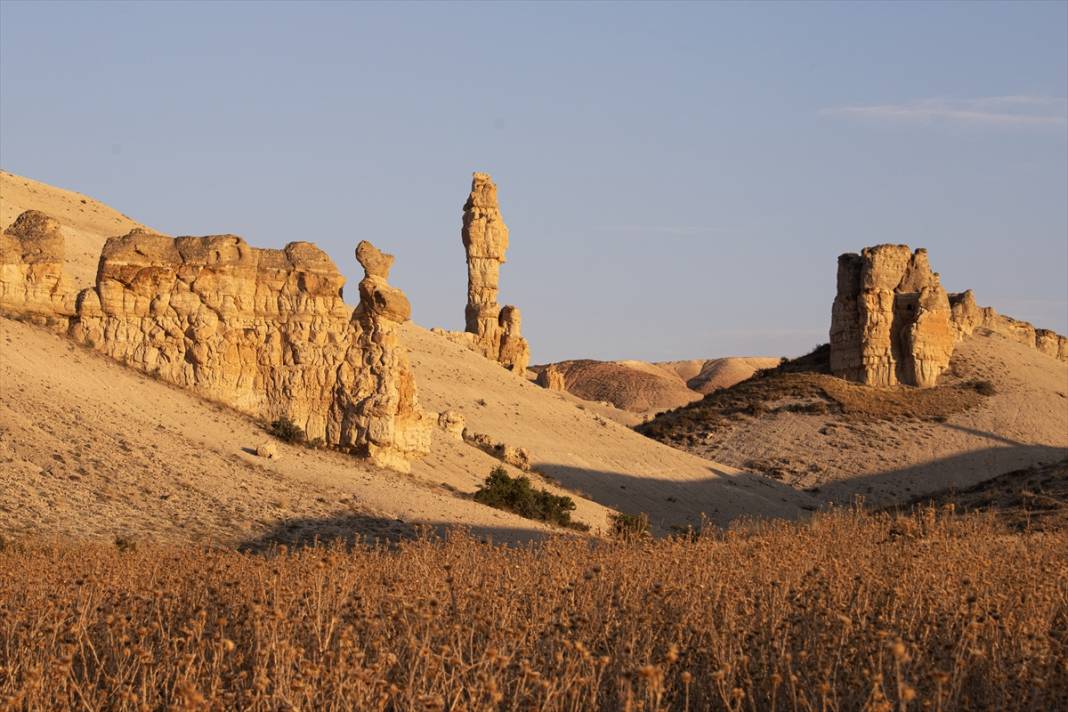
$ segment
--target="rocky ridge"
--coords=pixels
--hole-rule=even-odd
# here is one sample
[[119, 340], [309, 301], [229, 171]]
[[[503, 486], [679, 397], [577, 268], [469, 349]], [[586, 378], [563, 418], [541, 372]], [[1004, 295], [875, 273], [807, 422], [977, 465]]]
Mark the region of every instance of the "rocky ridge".
[[837, 292], [832, 309], [830, 336], [830, 369], [835, 376], [873, 386], [891, 386], [901, 384], [923, 387], [935, 386], [939, 376], [948, 366], [956, 344], [980, 327], [1011, 337], [1056, 358], [1068, 361], [1068, 340], [1048, 330], [1036, 329], [1029, 324], [998, 315], [993, 309], [977, 307], [971, 292], [949, 295], [941, 285], [938, 273], [931, 271], [926, 250], [922, 248], [912, 252], [907, 245], [884, 244], [866, 248], [860, 254], [846, 253], [838, 258]]

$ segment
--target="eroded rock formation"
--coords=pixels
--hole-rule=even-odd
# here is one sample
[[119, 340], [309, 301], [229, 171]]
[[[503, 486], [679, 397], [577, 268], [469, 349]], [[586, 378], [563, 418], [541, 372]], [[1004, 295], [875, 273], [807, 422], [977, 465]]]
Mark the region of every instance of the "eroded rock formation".
[[95, 287], [70, 295], [62, 270], [63, 240], [56, 221], [32, 210], [24, 214], [3, 234], [0, 264], [0, 305], [9, 316], [61, 319], [71, 337], [141, 371], [266, 420], [287, 418], [304, 430], [308, 438], [367, 455], [379, 465], [407, 471], [410, 459], [429, 450], [433, 421], [418, 407], [414, 377], [395, 332], [411, 313], [406, 296], [386, 282], [394, 258], [361, 241], [355, 253], [366, 274], [359, 286], [360, 304], [353, 312], [342, 299], [343, 278], [330, 258], [311, 243], [293, 241], [282, 250], [256, 249], [235, 235], [170, 238], [139, 229], [107, 241], [101, 254]]
[[67, 319], [74, 314], [74, 301], [70, 283], [64, 273], [64, 242], [59, 223], [45, 214], [35, 210], [23, 212], [0, 236], [0, 313], [26, 318], [64, 330], [67, 325]]
[[[410, 305], [404, 293], [389, 285], [386, 279], [395, 258], [380, 251], [366, 240], [357, 246], [356, 257], [365, 270], [365, 277], [359, 284], [360, 301], [352, 316], [349, 343], [344, 361], [338, 370], [327, 430], [327, 441], [366, 452], [378, 464], [407, 472], [412, 457], [429, 452], [433, 422], [418, 405], [415, 380], [404, 349], [398, 342], [397, 328], [410, 318]], [[337, 441], [333, 438], [335, 423], [338, 430]]]
[[464, 206], [462, 236], [467, 256], [468, 272], [468, 299], [465, 313], [467, 337], [462, 337], [470, 347], [520, 375], [524, 373], [530, 359], [529, 346], [521, 334], [521, 316], [518, 308], [509, 305], [502, 308], [498, 303], [500, 265], [504, 263], [509, 237], [508, 229], [500, 213], [495, 186], [488, 174], [474, 172], [470, 194]]
[[928, 387], [935, 385], [939, 376], [948, 366], [956, 343], [980, 326], [1006, 335], [1050, 355], [1068, 360], [1065, 338], [1046, 330], [1036, 330], [1029, 324], [997, 315], [993, 309], [977, 307], [970, 291], [957, 295], [948, 295], [940, 284], [939, 275], [930, 269], [926, 249], [911, 252], [907, 245], [886, 245], [865, 248], [860, 254], [850, 253], [841, 255], [838, 261], [837, 294], [833, 305], [830, 335], [831, 370], [837, 376], [874, 386], [909, 385]]
[[955, 339], [951, 324], [948, 296], [939, 281], [938, 275], [930, 270], [925, 249], [912, 253], [906, 245], [880, 245], [864, 249], [861, 254], [844, 254], [838, 260], [838, 291], [832, 310], [831, 343], [831, 370], [837, 375], [870, 385], [887, 386], [899, 383], [921, 386], [934, 386], [939, 374], [948, 366]]
[[959, 341], [979, 329], [986, 329], [1036, 349], [1049, 356], [1068, 362], [1068, 338], [1048, 329], [1036, 328], [1030, 323], [999, 314], [991, 307], [979, 307], [971, 290], [949, 295], [953, 325]]

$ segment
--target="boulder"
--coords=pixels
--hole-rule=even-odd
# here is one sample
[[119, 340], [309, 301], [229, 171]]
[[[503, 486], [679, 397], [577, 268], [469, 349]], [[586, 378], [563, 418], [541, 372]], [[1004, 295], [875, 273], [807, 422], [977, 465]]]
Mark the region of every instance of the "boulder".
[[22, 213], [0, 236], [0, 313], [16, 318], [25, 318], [38, 323], [51, 325], [60, 330], [66, 330], [68, 318], [74, 314], [76, 296], [64, 270], [64, 241], [59, 223], [41, 211], [31, 210]]
[[458, 412], [450, 410], [439, 413], [438, 420], [438, 427], [455, 440], [462, 441], [465, 427], [465, 419], [463, 415]]

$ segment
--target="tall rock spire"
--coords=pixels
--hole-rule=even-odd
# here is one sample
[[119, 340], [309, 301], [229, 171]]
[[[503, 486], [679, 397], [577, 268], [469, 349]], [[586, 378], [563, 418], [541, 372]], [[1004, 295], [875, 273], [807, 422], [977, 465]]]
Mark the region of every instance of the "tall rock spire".
[[530, 359], [528, 343], [520, 334], [521, 317], [518, 308], [509, 305], [502, 308], [498, 303], [500, 265], [504, 263], [509, 239], [509, 232], [500, 212], [495, 185], [488, 174], [475, 172], [473, 176], [471, 191], [464, 206], [462, 236], [467, 256], [468, 272], [468, 299], [465, 311], [466, 331], [474, 335], [473, 348], [522, 376]]

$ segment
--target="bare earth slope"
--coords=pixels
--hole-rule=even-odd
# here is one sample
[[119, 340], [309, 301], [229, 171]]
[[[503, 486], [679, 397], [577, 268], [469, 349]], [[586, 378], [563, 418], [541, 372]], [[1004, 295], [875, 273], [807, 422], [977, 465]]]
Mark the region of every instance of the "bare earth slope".
[[[269, 461], [249, 453], [268, 436], [252, 420], [125, 368], [58, 337], [12, 321], [0, 320], [0, 529], [24, 533], [108, 537], [124, 534], [163, 539], [213, 539], [225, 543], [302, 539], [353, 532], [387, 536], [410, 533], [412, 523], [465, 524], [507, 539], [544, 534], [548, 528], [475, 503], [468, 498], [499, 461], [477, 448], [435, 432], [433, 453], [416, 463], [409, 478], [375, 469], [342, 454], [280, 445], [284, 457]], [[811, 497], [760, 476], [745, 474], [654, 442], [611, 420], [620, 415], [613, 408], [580, 403], [572, 395], [543, 390], [475, 353], [415, 325], [406, 326], [401, 337], [409, 347], [422, 402], [431, 410], [460, 410], [472, 430], [533, 452], [535, 484], [576, 499], [575, 519], [601, 529], [612, 511], [647, 512], [658, 531], [697, 522], [703, 514], [722, 524], [742, 515], [795, 517], [811, 505]], [[105, 238], [138, 226], [116, 212], [79, 195], [4, 173], [3, 215], [34, 208], [54, 215], [79, 248], [66, 251], [69, 271], [91, 279]]]
[[[537, 523], [460, 498], [440, 484], [474, 491], [467, 469], [487, 472], [496, 462], [478, 450], [459, 455], [445, 443], [432, 481], [373, 468], [360, 460], [329, 450], [312, 450], [276, 442], [281, 457], [269, 461], [250, 452], [269, 437], [249, 418], [126, 368], [40, 329], [0, 318], [0, 529], [6, 534], [108, 538], [119, 536], [166, 541], [215, 541], [226, 544], [247, 544], [273, 538], [284, 541], [357, 534], [387, 538], [410, 535], [414, 523], [465, 525], [506, 540], [549, 531]], [[597, 526], [605, 521], [603, 508], [580, 502], [580, 514]]]
[[649, 362], [634, 360], [610, 361], [572, 360], [531, 367], [536, 373], [551, 366], [563, 375], [565, 388], [570, 393], [584, 400], [609, 403], [616, 408], [640, 415], [650, 415], [690, 403], [715, 390], [728, 387], [751, 376], [757, 369], [774, 367], [780, 361], [776, 358], [756, 357], [728, 357], [724, 358], [663, 362]]
[[[1068, 365], [994, 333], [977, 333], [960, 344], [938, 389], [870, 389], [823, 375], [790, 375], [787, 380], [750, 381], [658, 418], [641, 428], [652, 436], [706, 457], [764, 472], [795, 487], [814, 489], [820, 498], [846, 503], [858, 493], [874, 504], [890, 504], [951, 487], [967, 487], [1014, 469], [1060, 460], [1068, 453]], [[979, 395], [970, 384], [991, 383], [993, 395]], [[731, 394], [745, 395], [741, 403], [727, 403]]]
[[571, 396], [542, 388], [516, 376], [443, 337], [413, 324], [406, 324], [401, 337], [409, 349], [423, 404], [431, 410], [461, 410], [471, 431], [489, 434], [493, 439], [529, 449], [536, 469], [554, 478], [558, 483], [608, 507], [649, 514], [655, 526], [665, 529], [697, 522], [702, 513], [722, 524], [742, 515], [794, 517], [802, 506], [811, 506], [812, 498], [770, 480], [711, 462], [652, 441], [592, 410], [577, 408]]
[[1068, 458], [1051, 464], [1031, 467], [1006, 473], [964, 489], [951, 489], [916, 498], [906, 506], [892, 508], [899, 511], [912, 506], [953, 506], [958, 511], [988, 511], [994, 513], [1014, 529], [1037, 531], [1068, 530]]
[[82, 194], [58, 188], [0, 170], [0, 229], [9, 226], [21, 212], [31, 209], [40, 210], [59, 221], [62, 225], [66, 251], [65, 267], [68, 275], [78, 290], [93, 284], [101, 248], [108, 237], [126, 234], [133, 229], [145, 226], [107, 206]]

